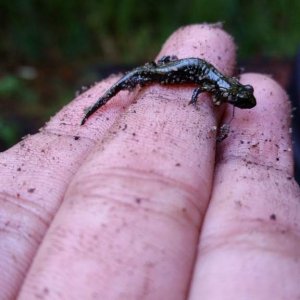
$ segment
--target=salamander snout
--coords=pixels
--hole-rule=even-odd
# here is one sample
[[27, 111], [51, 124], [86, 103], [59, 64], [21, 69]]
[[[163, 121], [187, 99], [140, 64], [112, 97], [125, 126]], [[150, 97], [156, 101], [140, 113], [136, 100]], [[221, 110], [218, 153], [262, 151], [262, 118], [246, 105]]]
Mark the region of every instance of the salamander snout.
[[232, 98], [235, 99], [231, 102], [232, 101], [227, 101], [230, 102], [237, 107], [241, 108], [242, 109], [250, 109], [256, 106], [256, 100], [254, 96], [254, 90], [252, 86], [250, 85], [241, 85], [238, 90], [235, 97]]

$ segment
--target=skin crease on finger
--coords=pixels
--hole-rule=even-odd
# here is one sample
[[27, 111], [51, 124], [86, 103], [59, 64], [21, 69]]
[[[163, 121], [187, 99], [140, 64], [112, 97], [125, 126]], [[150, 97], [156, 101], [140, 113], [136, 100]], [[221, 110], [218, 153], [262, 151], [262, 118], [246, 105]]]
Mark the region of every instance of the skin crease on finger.
[[211, 200], [202, 229], [197, 260], [191, 287], [190, 300], [199, 299], [199, 294], [203, 300], [228, 299], [256, 299], [260, 300], [270, 299], [279, 300], [300, 299], [300, 194], [299, 187], [293, 179], [293, 162], [291, 148], [290, 127], [290, 106], [286, 94], [278, 84], [265, 75], [247, 74], [241, 80], [254, 86], [255, 94], [258, 104], [254, 109], [247, 111], [236, 111], [235, 117], [231, 125], [232, 130], [229, 136], [220, 146]]
[[[217, 119], [221, 114], [221, 110], [214, 107], [207, 95], [201, 95], [196, 107], [187, 105], [194, 87], [164, 87], [153, 85], [140, 91], [137, 102], [131, 106], [110, 131], [105, 140], [100, 142], [72, 180], [59, 211], [50, 227], [30, 270], [20, 294], [20, 299], [29, 299], [37, 295], [69, 299], [185, 299], [189, 286], [200, 228], [211, 191], [215, 153], [215, 133], [212, 129], [217, 123]], [[196, 25], [183, 28], [174, 33], [166, 43], [159, 56], [170, 54], [180, 57], [204, 57], [227, 75], [232, 74], [235, 58], [235, 48], [231, 37], [219, 28], [207, 25], [201, 26]], [[87, 122], [85, 126], [93, 126], [93, 120]]]

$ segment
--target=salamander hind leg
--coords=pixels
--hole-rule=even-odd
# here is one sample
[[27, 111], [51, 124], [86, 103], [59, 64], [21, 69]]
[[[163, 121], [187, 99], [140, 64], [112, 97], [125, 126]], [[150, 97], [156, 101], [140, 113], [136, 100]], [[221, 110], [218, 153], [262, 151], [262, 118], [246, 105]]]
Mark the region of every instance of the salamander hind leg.
[[163, 65], [173, 61], [179, 60], [177, 59], [179, 58], [175, 55], [166, 55], [168, 56], [163, 56], [158, 60], [157, 64], [159, 65]]

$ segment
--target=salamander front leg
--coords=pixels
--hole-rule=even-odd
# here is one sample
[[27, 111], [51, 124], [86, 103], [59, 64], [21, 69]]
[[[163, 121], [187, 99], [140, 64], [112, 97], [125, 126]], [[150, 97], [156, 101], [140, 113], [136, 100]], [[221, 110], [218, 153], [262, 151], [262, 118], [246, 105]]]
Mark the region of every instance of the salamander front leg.
[[216, 87], [215, 85], [210, 83], [211, 82], [205, 82], [203, 83], [195, 89], [194, 89], [191, 100], [190, 100], [189, 104], [195, 104], [197, 102], [197, 98], [200, 93], [203, 92], [209, 92], [214, 93], [216, 91]]
[[197, 102], [197, 98], [199, 94], [203, 91], [203, 89], [199, 87], [195, 88], [197, 89], [194, 89], [191, 100], [190, 100], [188, 104], [191, 105], [191, 104], [195, 104]]

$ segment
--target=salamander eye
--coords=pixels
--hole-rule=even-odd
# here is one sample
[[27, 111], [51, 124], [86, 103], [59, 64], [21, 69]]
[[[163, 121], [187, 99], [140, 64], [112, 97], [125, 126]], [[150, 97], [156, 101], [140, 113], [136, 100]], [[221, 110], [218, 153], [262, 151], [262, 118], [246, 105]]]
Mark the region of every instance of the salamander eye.
[[250, 85], [244, 85], [244, 89], [251, 93], [255, 92], [254, 91], [253, 87]]

